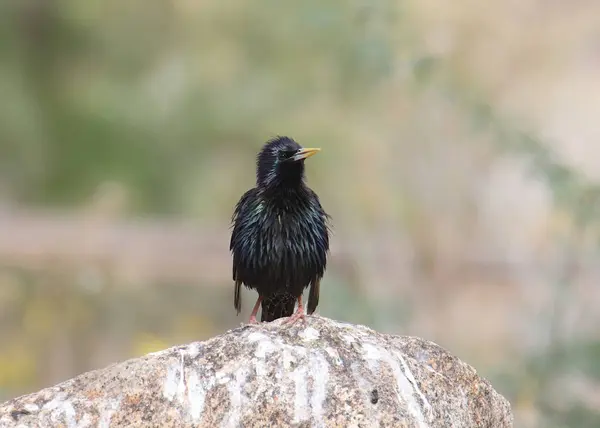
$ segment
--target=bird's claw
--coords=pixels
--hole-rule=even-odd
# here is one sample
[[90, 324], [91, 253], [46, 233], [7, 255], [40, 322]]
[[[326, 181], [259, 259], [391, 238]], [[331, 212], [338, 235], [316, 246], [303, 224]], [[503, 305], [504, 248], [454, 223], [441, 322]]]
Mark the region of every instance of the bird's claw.
[[249, 319], [248, 324], [258, 324], [258, 322], [255, 316], [251, 316]]
[[289, 324], [291, 325], [295, 323], [300, 320], [305, 321], [306, 317], [305, 313], [302, 311], [297, 311], [286, 320], [282, 323], [285, 324]]

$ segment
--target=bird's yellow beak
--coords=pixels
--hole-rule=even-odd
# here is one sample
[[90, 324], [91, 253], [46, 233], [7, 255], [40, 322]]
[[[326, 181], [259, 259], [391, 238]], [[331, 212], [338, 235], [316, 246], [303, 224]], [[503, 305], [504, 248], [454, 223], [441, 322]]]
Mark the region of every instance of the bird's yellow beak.
[[300, 150], [293, 156], [293, 160], [296, 161], [308, 158], [308, 157], [312, 156], [321, 150], [320, 148], [304, 148]]

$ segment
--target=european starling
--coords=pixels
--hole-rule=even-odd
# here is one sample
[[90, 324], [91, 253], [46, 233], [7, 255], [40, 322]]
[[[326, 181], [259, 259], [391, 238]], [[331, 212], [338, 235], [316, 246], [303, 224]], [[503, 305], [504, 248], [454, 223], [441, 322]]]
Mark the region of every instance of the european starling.
[[[302, 292], [310, 285], [307, 313], [312, 314], [318, 305], [320, 281], [325, 271], [329, 246], [328, 225], [329, 217], [322, 207], [318, 197], [304, 182], [304, 160], [321, 150], [314, 148], [303, 148], [290, 137], [276, 137], [265, 144], [257, 157], [256, 186], [245, 193], [236, 205], [232, 219], [233, 225], [230, 246], [233, 256], [234, 306], [238, 314], [241, 310], [241, 284], [257, 291], [259, 295], [250, 317], [249, 323], [255, 323], [259, 306], [262, 306], [261, 321], [268, 322], [284, 317], [290, 317], [289, 323], [303, 317]], [[293, 312], [297, 300], [299, 308]]]

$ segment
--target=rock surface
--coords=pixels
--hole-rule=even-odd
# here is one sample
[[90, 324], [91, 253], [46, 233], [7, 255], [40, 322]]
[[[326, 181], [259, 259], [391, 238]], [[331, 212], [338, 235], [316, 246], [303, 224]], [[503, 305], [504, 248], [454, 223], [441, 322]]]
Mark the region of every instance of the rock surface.
[[209, 340], [175, 347], [84, 374], [55, 386], [0, 404], [0, 427], [305, 427], [512, 427], [510, 404], [469, 366], [435, 344], [416, 337], [404, 337], [381, 334], [365, 327], [341, 323], [317, 316], [311, 316], [304, 322], [282, 326], [280, 320], [267, 324], [241, 327]]

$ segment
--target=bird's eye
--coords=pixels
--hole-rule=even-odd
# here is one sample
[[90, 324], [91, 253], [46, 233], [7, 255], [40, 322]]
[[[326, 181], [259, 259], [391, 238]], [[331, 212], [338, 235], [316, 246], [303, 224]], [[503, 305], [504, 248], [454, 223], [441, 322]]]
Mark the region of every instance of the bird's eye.
[[285, 160], [291, 158], [297, 152], [293, 150], [283, 150], [281, 151], [280, 151], [278, 156], [279, 158], [279, 160]]

